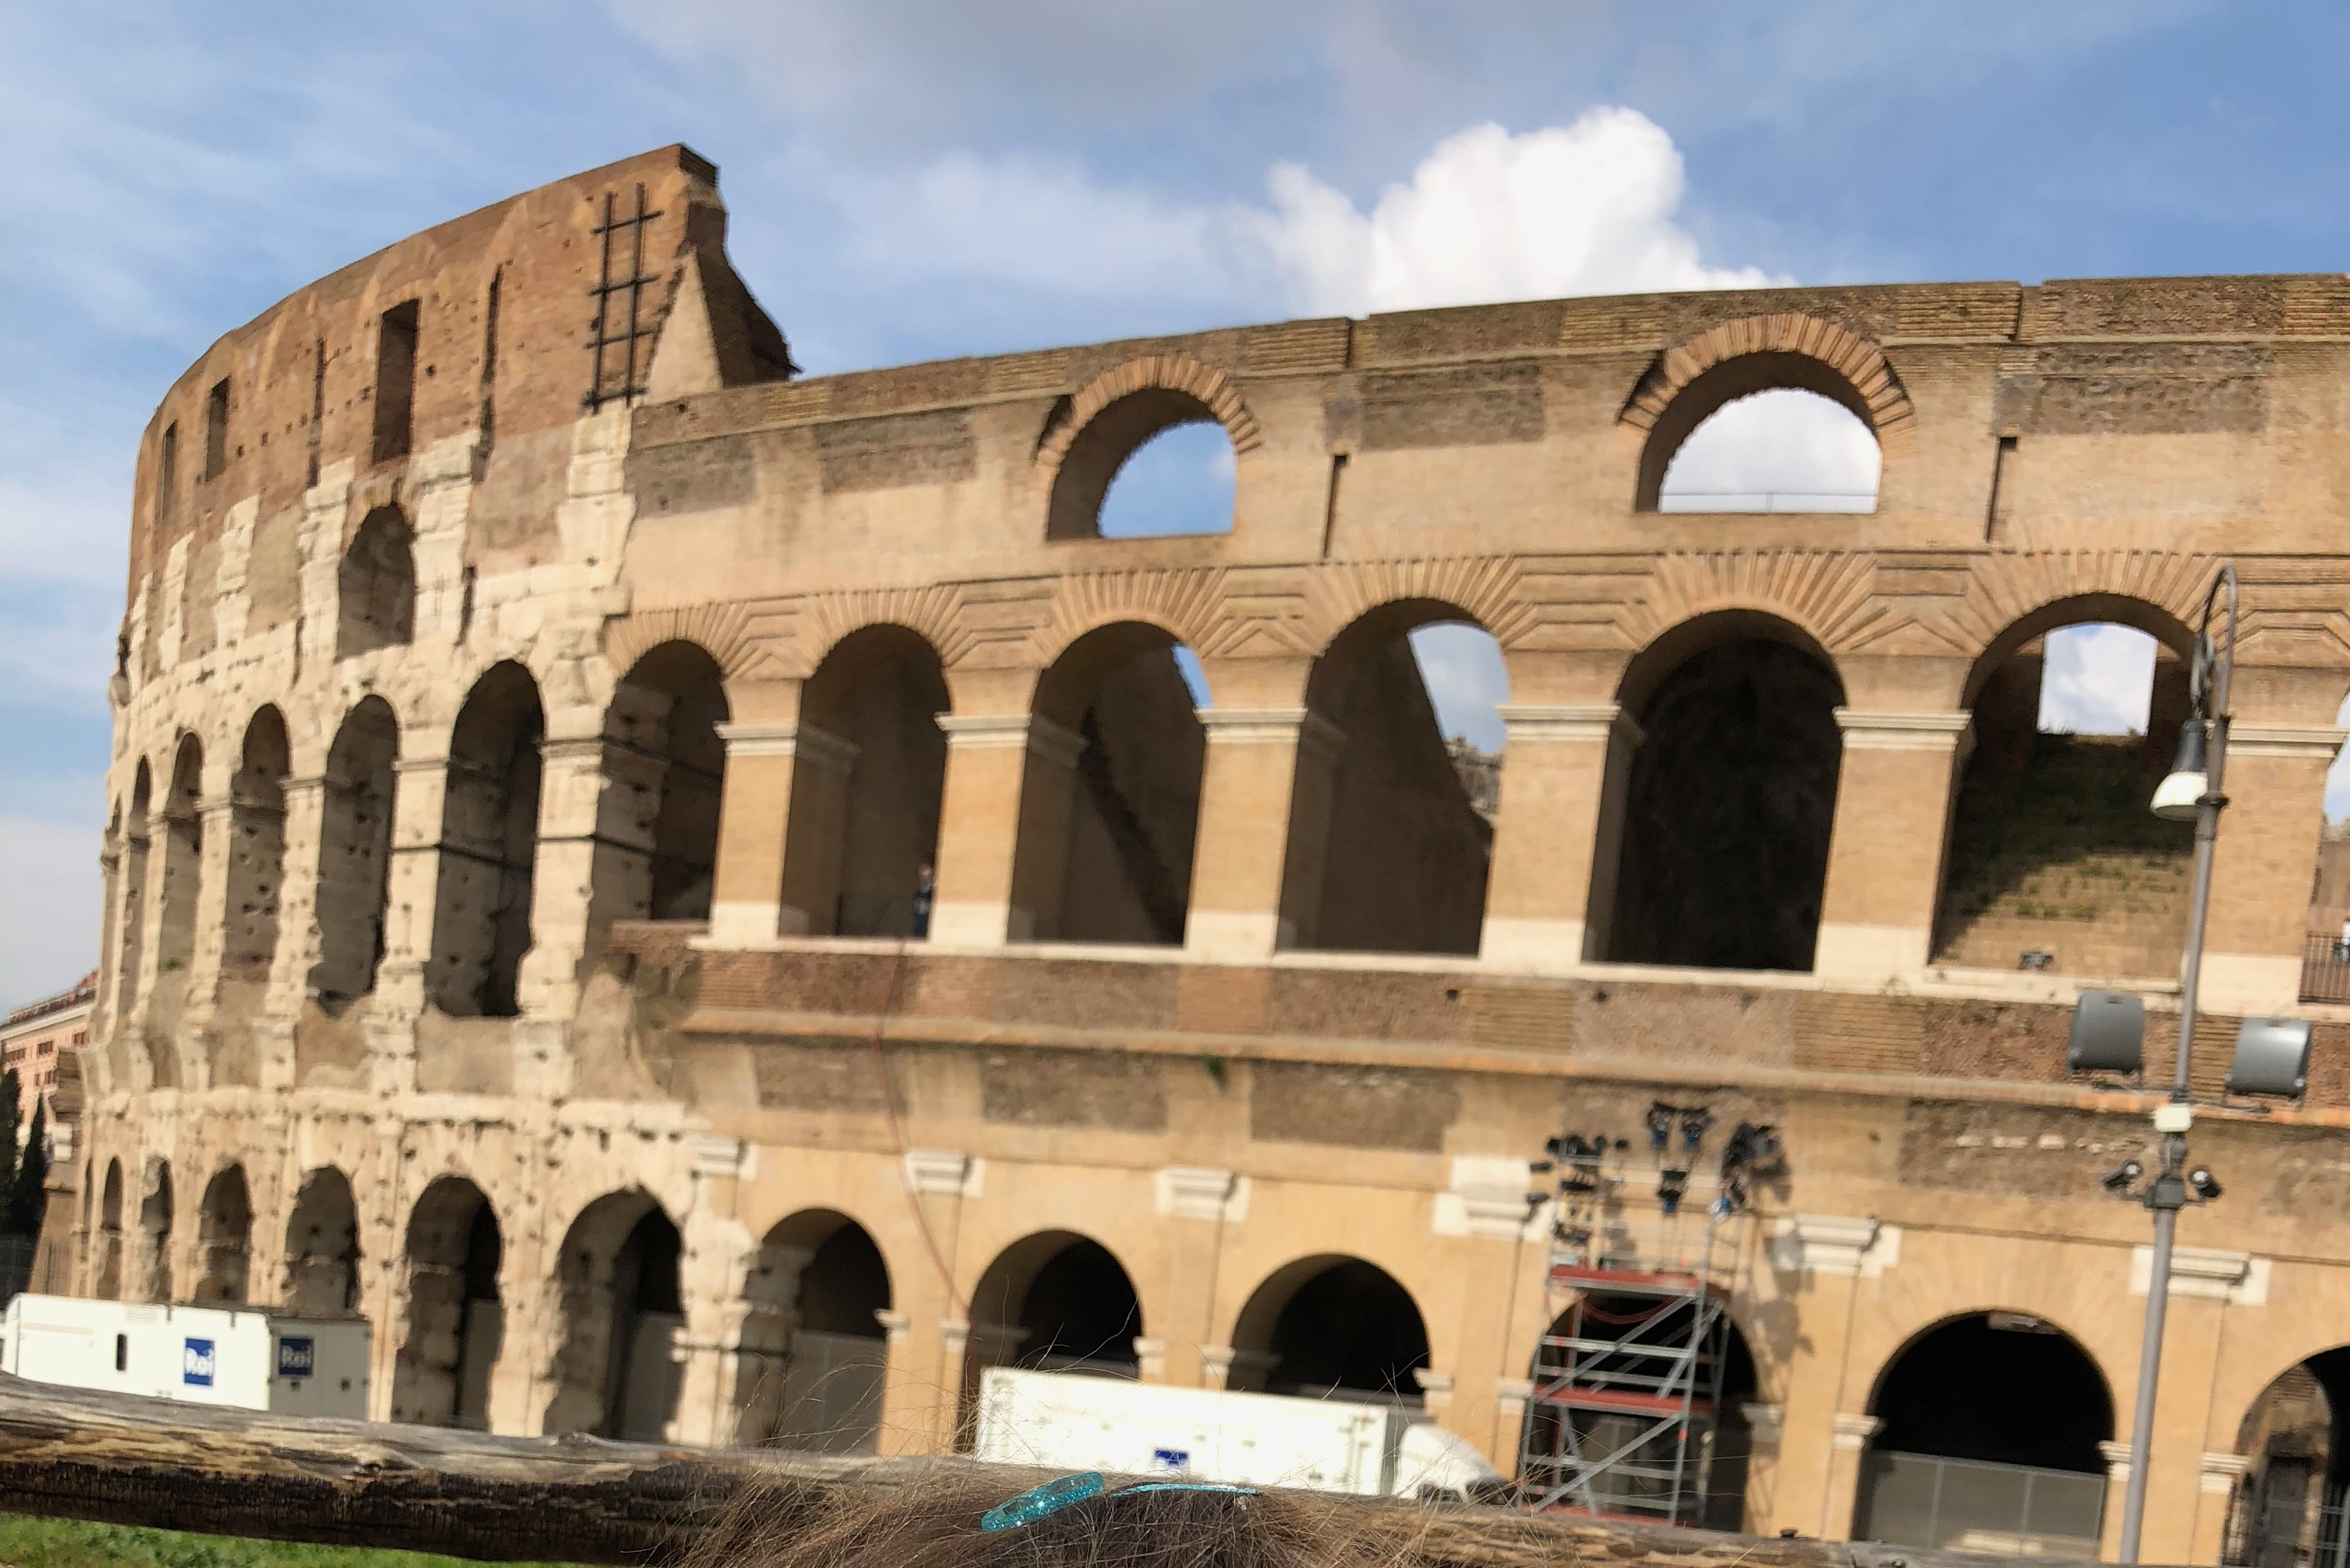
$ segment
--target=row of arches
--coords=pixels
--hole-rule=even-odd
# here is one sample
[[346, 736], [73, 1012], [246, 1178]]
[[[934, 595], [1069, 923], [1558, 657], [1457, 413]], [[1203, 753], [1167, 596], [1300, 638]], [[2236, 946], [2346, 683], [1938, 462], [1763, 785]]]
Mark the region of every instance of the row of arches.
[[[1594, 862], [1586, 957], [1633, 963], [1801, 971], [1814, 962], [1841, 769], [1843, 685], [1832, 657], [1794, 625], [1758, 612], [1722, 611], [1681, 623], [1633, 660], [1617, 691], [1624, 714]], [[2071, 621], [2057, 605], [1991, 648], [1965, 694], [1971, 711], [1935, 938], [1939, 956], [1998, 968], [2063, 925], [2137, 933], [2116, 951], [2085, 945], [2073, 972], [2159, 972], [2173, 955], [2189, 842], [2137, 808], [2170, 752], [2185, 711], [2184, 665], [2167, 647], [2154, 662], [2145, 732], [2114, 743], [2050, 740], [2041, 701], [2046, 637]], [[1445, 601], [1405, 599], [1368, 611], [1333, 639], [1309, 676], [1280, 894], [1286, 945], [1305, 950], [1475, 954], [1480, 939], [1494, 834], [1446, 736], [1414, 641], [1433, 628], [1482, 628]], [[1125, 620], [1078, 636], [1037, 680], [1013, 845], [1012, 939], [1180, 945], [1188, 925], [1206, 750], [1197, 663], [1170, 629]], [[851, 633], [831, 649], [804, 686], [779, 898], [786, 929], [818, 936], [914, 936], [928, 873], [938, 857], [952, 699], [937, 650], [909, 628], [879, 624]], [[546, 717], [529, 670], [505, 661], [477, 680], [450, 731], [425, 992], [452, 1015], [514, 1015], [532, 931]], [[717, 661], [680, 640], [653, 648], [619, 681], [598, 741], [605, 796], [594, 826], [591, 931], [617, 919], [707, 919], [715, 874], [730, 704]], [[329, 748], [321, 792], [311, 992], [330, 1013], [372, 990], [384, 954], [401, 727], [388, 701], [370, 695], [347, 713]], [[127, 1016], [142, 971], [146, 889], [159, 897], [156, 1012], [168, 1015], [186, 984], [203, 859], [203, 746], [192, 734], [179, 741], [161, 806], [144, 758], [120, 832], [117, 1002]], [[265, 981], [277, 947], [290, 749], [284, 718], [265, 706], [249, 722], [230, 789], [223, 983]], [[2073, 878], [2121, 886], [2127, 904], [2050, 907], [2042, 863], [2083, 855], [2083, 790], [2101, 790], [2093, 850], [2116, 864]], [[2137, 606], [2140, 624], [2175, 635], [2160, 612]], [[2114, 615], [2103, 598], [2074, 615]]]

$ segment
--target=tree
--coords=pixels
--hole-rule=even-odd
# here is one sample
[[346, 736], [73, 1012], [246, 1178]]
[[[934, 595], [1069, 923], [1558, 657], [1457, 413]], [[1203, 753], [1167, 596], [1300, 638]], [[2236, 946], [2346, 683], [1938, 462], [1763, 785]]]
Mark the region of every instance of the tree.
[[36, 1101], [26, 1147], [16, 1164], [14, 1184], [5, 1213], [0, 1213], [0, 1232], [37, 1238], [47, 1210], [46, 1180], [50, 1164], [46, 1119], [46, 1101]]

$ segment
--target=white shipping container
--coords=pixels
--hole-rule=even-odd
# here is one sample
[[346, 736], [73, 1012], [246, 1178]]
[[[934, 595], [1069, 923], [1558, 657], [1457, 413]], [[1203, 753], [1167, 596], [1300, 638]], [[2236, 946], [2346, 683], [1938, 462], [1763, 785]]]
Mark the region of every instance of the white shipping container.
[[1193, 1480], [1259, 1486], [1286, 1486], [1363, 1495], [1470, 1495], [1476, 1486], [1501, 1479], [1471, 1445], [1435, 1425], [1424, 1410], [1386, 1404], [1142, 1385], [1120, 1379], [997, 1367], [983, 1374], [974, 1455], [995, 1462], [1129, 1475], [1179, 1475]]
[[370, 1328], [363, 1319], [302, 1319], [261, 1309], [135, 1303], [20, 1293], [0, 1314], [0, 1371], [57, 1385], [285, 1414], [366, 1418]]

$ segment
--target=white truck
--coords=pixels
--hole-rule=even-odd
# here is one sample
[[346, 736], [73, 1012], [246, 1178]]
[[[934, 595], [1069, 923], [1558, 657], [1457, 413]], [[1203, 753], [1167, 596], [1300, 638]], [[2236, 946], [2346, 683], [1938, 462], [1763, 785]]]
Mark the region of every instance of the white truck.
[[1502, 1481], [1479, 1452], [1418, 1408], [1388, 1404], [1144, 1385], [1113, 1377], [994, 1367], [982, 1376], [974, 1456], [1001, 1463], [1129, 1475], [1158, 1475], [1245, 1485], [1294, 1487], [1361, 1495], [1470, 1498]]
[[0, 1372], [57, 1385], [285, 1414], [365, 1418], [367, 1413], [370, 1328], [363, 1319], [301, 1319], [260, 1309], [136, 1303], [20, 1293], [0, 1314]]

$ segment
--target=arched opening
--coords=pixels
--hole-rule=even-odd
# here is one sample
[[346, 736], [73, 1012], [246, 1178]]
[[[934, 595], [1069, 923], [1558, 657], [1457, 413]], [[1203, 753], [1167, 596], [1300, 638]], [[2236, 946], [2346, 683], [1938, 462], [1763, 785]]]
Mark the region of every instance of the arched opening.
[[561, 1339], [551, 1369], [556, 1387], [542, 1428], [550, 1435], [583, 1431], [629, 1440], [663, 1441], [675, 1413], [682, 1371], [674, 1353], [684, 1324], [679, 1271], [681, 1245], [677, 1227], [648, 1193], [632, 1191], [600, 1197], [584, 1210], [567, 1233], [557, 1266]]
[[1097, 512], [1097, 531], [1103, 539], [1230, 534], [1233, 526], [1237, 457], [1225, 428], [1211, 420], [1195, 420], [1165, 427], [1136, 446], [1118, 466]]
[[1432, 601], [1403, 601], [1373, 609], [1345, 629], [1317, 661], [1308, 683], [1306, 732], [1301, 736], [1284, 876], [1291, 945], [1302, 949], [1473, 954], [1478, 950], [1501, 783], [1501, 726], [1496, 705], [1507, 698], [1507, 679], [1494, 639], [1454, 607]]
[[388, 647], [404, 645], [412, 641], [416, 596], [412, 530], [397, 506], [376, 507], [362, 522], [342, 560], [338, 574], [338, 658], [346, 658]]
[[395, 1366], [391, 1412], [392, 1420], [484, 1430], [488, 1428], [490, 1378], [502, 1347], [504, 1320], [498, 1277], [503, 1259], [502, 1234], [493, 1208], [476, 1185], [462, 1177], [442, 1176], [429, 1185], [411, 1212], [405, 1240], [407, 1264], [407, 1333]]
[[1935, 931], [1934, 961], [1946, 965], [2120, 979], [2176, 976], [2183, 950], [2192, 859], [2192, 826], [2153, 816], [2150, 797], [2173, 760], [2189, 702], [2187, 665], [2152, 633], [2169, 635], [2168, 618], [2147, 606], [2126, 611], [2137, 626], [2118, 624], [2114, 602], [2093, 600], [2050, 607], [2012, 628], [1977, 661], [1965, 694], [1972, 720], [1964, 740]]
[[124, 1184], [120, 1159], [110, 1158], [107, 1167], [99, 1210], [99, 1224], [95, 1240], [96, 1252], [92, 1272], [92, 1293], [99, 1300], [122, 1300], [123, 1229]]
[[1753, 512], [1873, 512], [1881, 461], [1872, 410], [1844, 372], [1807, 353], [1767, 349], [1724, 358], [1683, 386], [1657, 417], [1644, 443], [1635, 501], [1637, 511]]
[[139, 1257], [137, 1262], [135, 1296], [139, 1301], [167, 1303], [172, 1300], [172, 1256], [175, 1203], [171, 1168], [167, 1161], [151, 1161], [139, 1213]]
[[224, 981], [255, 985], [266, 982], [277, 948], [285, 839], [285, 781], [290, 771], [290, 742], [282, 715], [274, 706], [265, 706], [255, 712], [245, 732], [239, 766], [231, 782], [231, 835], [223, 969]]
[[1078, 638], [1039, 680], [1033, 703], [1014, 871], [1012, 935], [1019, 940], [1180, 945], [1186, 921], [1205, 749], [1195, 697], [1176, 656], [1190, 650], [1157, 626], [1122, 621]]
[[1047, 538], [1052, 540], [1232, 532], [1234, 448], [1215, 411], [1192, 394], [1168, 388], [1146, 388], [1113, 400], [1089, 420], [1070, 443], [1055, 474], [1048, 510]]
[[371, 695], [355, 706], [342, 722], [329, 751], [325, 778], [315, 909], [320, 955], [307, 980], [322, 1008], [334, 1012], [372, 990], [384, 949], [390, 843], [399, 744], [398, 723], [387, 701]]
[[428, 992], [442, 1011], [456, 1016], [514, 1016], [519, 1012], [516, 991], [521, 964], [531, 945], [531, 905], [536, 860], [545, 721], [536, 682], [521, 665], [506, 660], [494, 666], [474, 684], [452, 727], [444, 790], [432, 948], [425, 976]]
[[1056, 1231], [1030, 1235], [1004, 1249], [983, 1272], [971, 1298], [971, 1331], [963, 1374], [958, 1446], [966, 1450], [973, 1438], [983, 1373], [991, 1366], [1135, 1379], [1139, 1376], [1139, 1354], [1134, 1342], [1144, 1331], [1138, 1293], [1121, 1262], [1101, 1244], [1074, 1232]]
[[1783, 388], [1752, 393], [1723, 404], [1697, 425], [1670, 457], [1660, 481], [1655, 510], [1669, 513], [1867, 513], [1875, 510], [1882, 462], [1880, 448], [1867, 422], [1843, 403], [1814, 391]]
[[1677, 627], [1634, 660], [1618, 692], [1629, 725], [1617, 727], [1602, 820], [1617, 836], [1611, 858], [1605, 827], [1596, 863], [1614, 874], [1594, 879], [1591, 942], [1594, 956], [1622, 962], [1725, 969], [1807, 971], [1813, 966], [1843, 747], [1835, 710], [1845, 701], [1841, 681], [1823, 653], [1787, 623], [1748, 612], [1723, 612]]
[[1326, 1255], [1300, 1260], [1277, 1271], [1256, 1289], [1236, 1320], [1228, 1386], [1246, 1390], [1352, 1400], [1386, 1400], [1416, 1407], [1423, 1398], [1415, 1373], [1430, 1367], [1430, 1346], [1423, 1317], [1409, 1292], [1387, 1272], [1361, 1259]]
[[2093, 1560], [2098, 1553], [2107, 1476], [2100, 1445], [2113, 1438], [2113, 1404], [2104, 1376], [2076, 1341], [2039, 1318], [2013, 1313], [1986, 1313], [1949, 1320], [1910, 1342], [1881, 1375], [1868, 1411], [1882, 1422], [1862, 1468], [1854, 1529], [1855, 1539], [1946, 1551]]
[[891, 1305], [890, 1283], [885, 1262], [868, 1232], [841, 1213], [813, 1210], [780, 1220], [764, 1237], [745, 1287], [749, 1308], [743, 1323], [736, 1378], [737, 1442], [843, 1454], [870, 1454], [877, 1450], [889, 1348], [880, 1317]]
[[2339, 1564], [2350, 1550], [2350, 1444], [2345, 1444], [2344, 1415], [2350, 1407], [2350, 1347], [2336, 1347], [2303, 1360], [2275, 1378], [2248, 1409], [2240, 1425], [2234, 1450], [2247, 1460], [2233, 1502], [2221, 1561], [2234, 1568], [2300, 1568], [2306, 1563]]
[[707, 652], [691, 643], [672, 640], [640, 657], [616, 690], [604, 725], [607, 802], [595, 856], [594, 899], [604, 919], [705, 921], [709, 919], [726, 756], [717, 728], [730, 714], [720, 668]]
[[129, 815], [124, 825], [120, 869], [120, 906], [114, 1030], [118, 1042], [124, 1037], [138, 998], [143, 955], [144, 912], [152, 806], [152, 780], [148, 762], [143, 756], [138, 763]]
[[[169, 794], [165, 797], [158, 945], [158, 981], [150, 1014], [159, 1025], [176, 1022], [185, 1003], [193, 953], [203, 864], [202, 745], [193, 734], [184, 734], [176, 748]], [[151, 1053], [160, 1059], [172, 1055], [167, 1044], [151, 1037]], [[177, 1079], [159, 1075], [156, 1086], [169, 1086]]]
[[1742, 1530], [1753, 1434], [1746, 1410], [1757, 1392], [1754, 1364], [1744, 1336], [1720, 1303], [1684, 1293], [1614, 1294], [1596, 1293], [1580, 1296], [1552, 1322], [1535, 1348], [1522, 1435], [1518, 1483], [1529, 1506], [1691, 1525], [1735, 1532]]
[[302, 1317], [339, 1317], [359, 1312], [360, 1284], [359, 1225], [353, 1192], [346, 1176], [333, 1166], [306, 1171], [288, 1220], [281, 1298], [288, 1314]]
[[927, 640], [904, 628], [876, 625], [850, 634], [832, 649], [802, 690], [785, 864], [784, 923], [815, 935], [913, 936], [921, 874], [935, 862], [947, 742], [936, 721], [951, 703], [939, 657]]
[[246, 1179], [241, 1166], [232, 1164], [214, 1175], [203, 1197], [199, 1219], [197, 1279], [190, 1299], [200, 1303], [244, 1304], [247, 1300], [252, 1211]]

